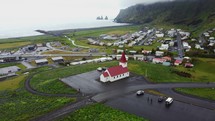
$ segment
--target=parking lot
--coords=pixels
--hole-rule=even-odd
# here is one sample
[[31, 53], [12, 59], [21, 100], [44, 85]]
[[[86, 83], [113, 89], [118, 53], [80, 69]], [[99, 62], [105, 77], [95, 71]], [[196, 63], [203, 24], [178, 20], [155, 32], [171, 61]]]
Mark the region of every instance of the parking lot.
[[99, 72], [95, 70], [96, 71], [93, 71], [77, 75], [76, 75], [61, 79], [61, 81], [62, 81], [67, 84], [73, 88], [77, 89], [78, 90], [80, 89], [81, 92], [85, 94], [96, 94], [102, 92], [106, 92], [115, 89], [121, 88], [125, 88], [129, 86], [134, 85], [142, 84], [146, 83], [143, 77], [139, 76], [136, 76], [132, 74], [131, 75], [129, 78], [122, 79], [122, 80], [111, 83], [104, 83], [99, 81], [99, 79], [101, 72]]
[[[204, 108], [184, 103], [174, 100], [172, 104], [168, 107], [165, 106], [165, 101], [161, 102], [158, 102], [158, 96], [151, 95], [147, 94], [145, 94], [142, 96], [138, 96], [134, 93], [128, 95], [114, 99], [107, 101], [106, 104], [114, 108], [119, 109], [123, 111], [143, 117], [147, 118], [151, 121], [215, 121], [215, 117], [214, 112], [215, 111]], [[152, 102], [151, 104], [151, 100], [152, 98]], [[148, 100], [149, 97], [149, 102]]]

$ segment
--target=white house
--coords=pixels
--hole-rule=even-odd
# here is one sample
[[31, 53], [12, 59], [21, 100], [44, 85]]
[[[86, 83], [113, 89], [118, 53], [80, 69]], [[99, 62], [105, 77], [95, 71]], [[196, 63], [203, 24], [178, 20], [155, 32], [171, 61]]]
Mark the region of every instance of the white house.
[[162, 33], [158, 33], [157, 32], [156, 37], [160, 38], [164, 37], [164, 34]]
[[169, 46], [168, 44], [161, 44], [161, 47], [160, 45], [159, 50], [168, 50]]
[[158, 64], [156, 63], [161, 63], [165, 62], [165, 60], [161, 58], [153, 58], [152, 63]]
[[138, 60], [143, 61], [145, 58], [145, 56], [143, 55], [133, 55], [134, 60]]
[[164, 54], [164, 52], [160, 51], [156, 51], [155, 54], [155, 56], [163, 56]]
[[129, 77], [130, 74], [127, 67], [127, 61], [126, 59], [125, 54], [123, 51], [119, 64], [119, 66], [109, 67], [111, 68], [105, 69], [107, 70], [103, 72], [100, 76], [100, 81], [103, 82], [112, 82], [117, 81], [124, 78]]

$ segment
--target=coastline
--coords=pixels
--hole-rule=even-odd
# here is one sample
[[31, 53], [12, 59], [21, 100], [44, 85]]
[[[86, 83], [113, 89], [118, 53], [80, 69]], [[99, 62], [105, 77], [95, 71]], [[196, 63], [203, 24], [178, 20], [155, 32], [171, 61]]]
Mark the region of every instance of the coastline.
[[[55, 29], [57, 30], [51, 30], [41, 29], [39, 30], [44, 30], [44, 31], [53, 33], [54, 34], [64, 34], [76, 31], [76, 32], [80, 31], [91, 30], [102, 29], [113, 28], [117, 28], [129, 26], [133, 26], [137, 24], [125, 23], [117, 23], [119, 24], [123, 24], [121, 25], [117, 25], [105, 26], [95, 27], [91, 27], [81, 28], [83, 27], [78, 28], [66, 29], [59, 30]], [[5, 37], [0, 38], [0, 43], [1, 41], [1, 40], [16, 39], [26, 38], [31, 37], [37, 37], [46, 35], [46, 34], [38, 32], [35, 30], [34, 31], [35, 33], [39, 33], [38, 34], [32, 35], [21, 36], [13, 37], [7, 37], [3, 38]]]

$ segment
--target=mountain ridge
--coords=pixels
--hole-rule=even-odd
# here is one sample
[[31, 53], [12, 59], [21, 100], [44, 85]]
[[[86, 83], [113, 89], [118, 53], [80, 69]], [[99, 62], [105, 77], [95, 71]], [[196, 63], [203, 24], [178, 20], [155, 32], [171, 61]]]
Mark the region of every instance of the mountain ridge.
[[193, 26], [199, 26], [202, 24], [206, 23], [215, 22], [215, 0], [174, 0], [176, 1], [160, 2], [156, 3], [147, 5], [142, 4], [138, 4], [121, 10], [117, 17], [115, 19], [116, 22], [121, 23], [132, 23], [136, 24], [155, 23], [166, 23], [176, 25], [176, 24], [180, 25]]

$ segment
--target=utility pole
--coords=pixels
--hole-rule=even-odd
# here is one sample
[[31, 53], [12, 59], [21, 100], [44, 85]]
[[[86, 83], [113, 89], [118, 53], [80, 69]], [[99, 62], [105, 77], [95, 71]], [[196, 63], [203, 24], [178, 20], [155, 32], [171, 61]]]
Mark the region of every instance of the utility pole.
[[147, 77], [147, 70], [146, 68], [145, 76]]

